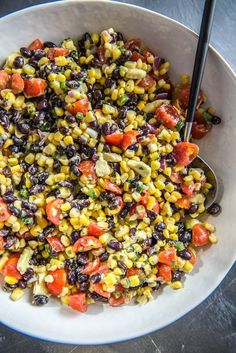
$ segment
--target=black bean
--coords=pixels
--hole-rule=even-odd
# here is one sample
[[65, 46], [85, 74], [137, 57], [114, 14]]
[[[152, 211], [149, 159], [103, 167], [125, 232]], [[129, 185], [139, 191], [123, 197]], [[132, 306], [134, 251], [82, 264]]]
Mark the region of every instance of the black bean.
[[61, 169], [61, 164], [59, 160], [54, 160], [53, 169], [54, 172], [59, 173]]
[[8, 130], [10, 126], [10, 122], [9, 118], [6, 113], [6, 112], [1, 111], [0, 114], [0, 121], [3, 126], [6, 130]]
[[138, 143], [136, 143], [131, 145], [127, 148], [130, 150], [134, 150], [133, 151], [137, 152], [139, 146]]
[[118, 128], [118, 125], [113, 123], [110, 128], [110, 133], [113, 134], [113, 133], [117, 132]]
[[120, 213], [119, 216], [119, 217], [123, 219], [128, 215], [129, 211], [126, 207], [123, 207], [123, 208]]
[[160, 281], [159, 283], [158, 281], [154, 287], [152, 287], [153, 292], [154, 291], [156, 291], [160, 289], [161, 285]]
[[81, 176], [82, 173], [80, 172], [79, 167], [79, 166], [74, 164], [70, 166], [71, 172], [77, 176], [77, 177]]
[[45, 235], [46, 236], [50, 234], [55, 230], [55, 226], [51, 225], [50, 225], [46, 227], [45, 227], [43, 231], [43, 232]]
[[25, 47], [21, 47], [20, 50], [20, 52], [24, 57], [29, 58], [32, 56], [33, 52], [29, 49]]
[[208, 208], [207, 212], [211, 215], [218, 215], [221, 211], [222, 210], [220, 205], [216, 203], [213, 204], [209, 207], [211, 208]]
[[198, 208], [198, 204], [194, 203], [192, 205], [191, 203], [190, 209], [189, 207], [188, 212], [189, 214], [193, 214], [197, 212]]
[[116, 40], [119, 41], [124, 41], [123, 34], [120, 32], [116, 32]]
[[192, 234], [190, 230], [187, 230], [183, 232], [178, 234], [179, 241], [184, 242], [182, 243], [190, 242], [192, 238]]
[[105, 136], [110, 134], [110, 127], [111, 127], [109, 122], [104, 122], [106, 123], [102, 124], [101, 131], [104, 136], [105, 134]]
[[101, 280], [101, 274], [100, 273], [96, 273], [90, 276], [90, 281], [95, 284], [100, 282]]
[[174, 156], [172, 155], [174, 154], [168, 154], [166, 158], [166, 162], [170, 163], [169, 164], [174, 166], [176, 164], [176, 160]]
[[155, 240], [164, 240], [165, 238], [163, 234], [163, 231], [154, 231], [152, 235]]
[[25, 280], [21, 279], [18, 281], [18, 287], [22, 289], [25, 289], [27, 286], [27, 282]]
[[46, 110], [48, 107], [48, 103], [46, 99], [43, 99], [38, 102], [37, 103], [37, 109], [41, 111], [42, 110]]
[[34, 59], [38, 59], [37, 60], [45, 56], [46, 56], [46, 54], [44, 50], [42, 49], [38, 49], [33, 51], [33, 55]]
[[[152, 256], [152, 255], [157, 253], [157, 251], [155, 247], [149, 247], [146, 251], [148, 256]], [[154, 244], [155, 242], [153, 238], [152, 237], [151, 239]]]
[[136, 232], [136, 228], [134, 227], [133, 226], [130, 230], [130, 234], [129, 232], [130, 237], [131, 237], [135, 236]]
[[29, 193], [32, 195], [36, 195], [34, 194], [40, 193], [44, 191], [45, 187], [44, 185], [38, 185], [38, 184], [33, 186], [29, 189]]
[[114, 217], [111, 215], [112, 216], [107, 216], [108, 227], [110, 230], [115, 227]]
[[70, 285], [74, 285], [75, 284], [77, 279], [76, 272], [74, 270], [70, 270], [67, 274], [67, 278], [68, 282]]
[[75, 154], [76, 153], [76, 149], [74, 145], [71, 144], [67, 146], [65, 152], [68, 158], [72, 158]]
[[82, 70], [79, 72], [78, 72], [74, 70], [71, 73], [71, 79], [74, 80], [78, 80], [85, 79], [87, 76], [87, 71], [84, 69]]
[[38, 177], [36, 176], [30, 176], [30, 180], [32, 185], [34, 185], [38, 184]]
[[90, 205], [90, 201], [88, 200], [73, 200], [72, 203], [72, 207], [74, 207], [80, 210], [89, 206]]
[[117, 251], [121, 250], [123, 248], [122, 243], [116, 240], [117, 239], [113, 239], [109, 241], [108, 246], [110, 248]]
[[17, 289], [17, 284], [9, 285], [11, 284], [5, 283], [4, 282], [3, 289], [5, 291], [10, 292], [14, 290], [16, 287]]
[[82, 252], [80, 253], [78, 253], [77, 258], [77, 260], [78, 264], [82, 265], [86, 265], [84, 264], [88, 263], [89, 260], [88, 255], [85, 251], [84, 253]]
[[71, 244], [73, 245], [80, 237], [80, 232], [78, 231], [73, 231], [71, 235]]
[[64, 134], [64, 136], [68, 134], [70, 130], [69, 127], [65, 126], [61, 126], [59, 129], [59, 131], [60, 131], [63, 136]]
[[151, 222], [153, 222], [157, 217], [157, 213], [153, 211], [149, 210], [147, 211], [147, 215]]
[[76, 260], [70, 259], [66, 259], [64, 262], [64, 266], [66, 271], [75, 270], [77, 268], [77, 264]]
[[15, 208], [13, 204], [9, 204], [8, 207], [11, 212], [18, 218], [21, 218], [22, 214], [22, 211], [16, 208], [16, 206]]
[[89, 288], [89, 283], [87, 282], [82, 282], [80, 285], [79, 290], [80, 288], [80, 292], [87, 292]]
[[17, 126], [19, 130], [22, 134], [28, 134], [30, 130], [30, 128], [29, 124], [20, 122], [17, 124]]
[[58, 46], [56, 44], [50, 41], [47, 41], [43, 43], [45, 49], [46, 48], [55, 48]]
[[177, 272], [173, 272], [172, 275], [172, 282], [179, 281], [181, 280], [181, 278], [184, 274], [184, 272], [182, 271], [175, 271]]
[[37, 305], [37, 306], [44, 305], [48, 303], [49, 299], [46, 295], [34, 295], [32, 304]]
[[163, 231], [166, 227], [166, 226], [164, 222], [160, 222], [156, 224], [155, 223], [154, 229], [157, 231]]
[[32, 66], [33, 68], [38, 69], [38, 62], [36, 59], [35, 60], [33, 56], [31, 59], [30, 57], [28, 64]]
[[38, 179], [39, 183], [44, 184], [48, 177], [49, 177], [49, 173], [47, 172], [40, 172], [38, 175]]
[[33, 203], [29, 202], [26, 200], [22, 200], [22, 208], [26, 208], [28, 210], [32, 211], [34, 214], [37, 210], [37, 205]]
[[87, 141], [85, 137], [81, 136], [80, 136], [76, 139], [76, 143], [82, 146], [86, 145], [87, 143]]
[[110, 88], [112, 88], [115, 84], [115, 83], [114, 79], [110, 78], [107, 78], [105, 82], [105, 87]]
[[176, 223], [177, 228], [178, 226], [178, 232], [183, 232], [185, 230], [185, 226], [183, 222], [178, 222], [179, 223]]
[[33, 268], [30, 267], [28, 268], [27, 269], [23, 276], [24, 280], [27, 282], [34, 276], [34, 272]]
[[131, 179], [130, 186], [131, 191], [132, 190], [136, 190], [136, 189], [139, 184], [138, 180], [137, 179], [133, 179], [132, 181]]
[[177, 253], [178, 256], [186, 260], [190, 260], [192, 256], [192, 254], [186, 249], [179, 251]]
[[119, 266], [122, 270], [123, 269], [124, 273], [125, 275], [128, 269], [126, 265], [125, 266], [124, 262], [120, 261], [117, 261], [118, 268]]
[[143, 145], [142, 147], [142, 151], [144, 155], [149, 156], [150, 152], [150, 150], [148, 146], [149, 145]]
[[120, 77], [120, 70], [121, 69], [117, 68], [112, 72], [112, 78], [116, 80], [120, 79], [121, 75]]
[[87, 282], [89, 278], [89, 275], [85, 274], [81, 274], [81, 273], [77, 275], [77, 282], [80, 283]]
[[22, 56], [18, 56], [14, 59], [13, 64], [13, 66], [17, 69], [19, 69], [23, 67], [24, 65], [24, 58]]
[[9, 249], [10, 248], [14, 245], [17, 240], [17, 238], [16, 237], [12, 235], [7, 235], [9, 236], [4, 237], [5, 243], [5, 249]]
[[16, 199], [17, 201], [17, 198], [14, 194], [10, 193], [6, 193], [2, 195], [3, 200], [7, 203], [13, 203]]
[[9, 177], [11, 174], [11, 170], [9, 166], [7, 166], [3, 168], [2, 173], [5, 175], [3, 176]]
[[75, 80], [71, 80], [66, 82], [67, 87], [71, 89], [75, 89], [79, 87], [80, 85], [81, 84], [77, 81]]
[[216, 116], [213, 116], [211, 120], [211, 123], [214, 125], [219, 125], [221, 122], [222, 121], [220, 117]]
[[102, 262], [107, 261], [107, 260], [109, 257], [109, 253], [108, 252], [104, 252], [104, 253], [100, 255], [100, 259]]

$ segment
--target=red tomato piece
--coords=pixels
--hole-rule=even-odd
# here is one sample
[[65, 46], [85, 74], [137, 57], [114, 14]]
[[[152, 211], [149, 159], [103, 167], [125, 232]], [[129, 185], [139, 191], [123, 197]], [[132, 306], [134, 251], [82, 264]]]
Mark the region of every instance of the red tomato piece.
[[173, 154], [176, 160], [177, 164], [184, 166], [186, 166], [192, 162], [197, 156], [199, 152], [199, 147], [195, 144], [187, 142], [180, 142], [175, 145], [173, 150]]
[[201, 113], [197, 110], [196, 110], [194, 118], [194, 121], [198, 124], [205, 124], [206, 122], [206, 120], [202, 117]]
[[181, 208], [185, 209], [189, 209], [189, 208], [191, 204], [191, 203], [187, 195], [183, 195], [181, 199], [178, 199], [176, 203], [178, 207], [179, 206]]
[[69, 301], [68, 305], [73, 309], [75, 310], [83, 313], [87, 311], [88, 306], [87, 302], [86, 295], [85, 293], [78, 293], [69, 296]]
[[197, 247], [209, 244], [209, 237], [210, 233], [203, 225], [199, 223], [194, 225], [192, 231], [192, 242], [195, 247]]
[[119, 211], [119, 212], [123, 209], [124, 205], [124, 201], [123, 201], [122, 197], [118, 196], [116, 197], [117, 199], [117, 204]]
[[161, 278], [162, 276], [163, 281], [166, 282], [170, 282], [172, 280], [172, 276], [171, 267], [165, 264], [159, 264], [158, 267], [158, 273]]
[[7, 220], [11, 215], [11, 213], [8, 208], [7, 204], [4, 202], [2, 198], [0, 198], [0, 221], [3, 222]]
[[18, 73], [14, 73], [11, 78], [11, 80], [10, 85], [13, 93], [16, 94], [20, 93], [24, 91], [24, 81], [20, 74]]
[[110, 298], [111, 295], [112, 294], [103, 290], [102, 283], [95, 283], [97, 284], [92, 284], [90, 287], [91, 290], [102, 296], [106, 298]]
[[188, 196], [192, 196], [195, 188], [195, 184], [192, 184], [188, 185], [184, 183], [184, 184], [181, 185], [181, 188], [184, 193]]
[[124, 45], [125, 49], [131, 50], [135, 47], [140, 47], [141, 45], [141, 39], [137, 38], [135, 38], [128, 40]]
[[96, 237], [90, 236], [83, 236], [77, 240], [73, 246], [73, 250], [76, 252], [82, 251], [89, 251], [89, 250], [101, 248], [102, 246], [101, 242]]
[[68, 104], [66, 109], [67, 109], [68, 113], [69, 112], [74, 116], [76, 116], [77, 113], [81, 113], [85, 115], [88, 111], [89, 103], [87, 99], [86, 98], [82, 98], [84, 99], [81, 99], [72, 104]]
[[61, 56], [68, 56], [70, 52], [69, 49], [65, 48], [49, 48], [47, 55], [50, 60], [53, 61], [56, 57]]
[[10, 76], [3, 70], [0, 70], [0, 91], [7, 88], [8, 84], [10, 80]]
[[123, 138], [121, 144], [123, 149], [125, 150], [130, 146], [137, 142], [137, 136], [141, 135], [139, 131], [135, 131], [131, 130], [133, 131], [129, 131], [123, 135]]
[[145, 62], [147, 62], [149, 57], [154, 56], [155, 56], [152, 52], [151, 50], [146, 48], [147, 49], [144, 49], [142, 53], [143, 53]]
[[47, 217], [53, 224], [58, 225], [60, 224], [60, 217], [62, 212], [61, 209], [61, 205], [62, 205], [64, 201], [61, 199], [54, 199], [53, 201], [49, 202], [46, 206], [46, 211]]
[[197, 257], [195, 250], [193, 250], [190, 246], [188, 249], [189, 253], [190, 252], [192, 256], [190, 260], [188, 261], [193, 265], [196, 263]]
[[122, 295], [119, 296], [121, 297], [115, 298], [112, 294], [109, 299], [109, 304], [114, 307], [115, 307], [125, 304], [125, 300], [126, 301], [124, 296]]
[[109, 266], [106, 264], [100, 264], [99, 268], [93, 272], [95, 273], [104, 274], [105, 273], [109, 270]]
[[182, 175], [176, 172], [172, 172], [169, 178], [170, 178], [170, 180], [176, 184], [180, 184], [182, 183], [182, 179], [183, 179]]
[[155, 82], [155, 81], [151, 76], [147, 74], [145, 78], [142, 79], [138, 85], [139, 86], [144, 88], [147, 89], [151, 87], [152, 87]]
[[126, 273], [127, 278], [128, 277], [133, 276], [138, 274], [139, 269], [134, 267], [132, 267], [128, 269]]
[[157, 212], [155, 213], [159, 213], [160, 209], [158, 201], [156, 201], [154, 207], [153, 205], [152, 211]]
[[136, 51], [133, 51], [131, 56], [130, 59], [130, 60], [135, 62], [139, 60], [140, 59], [143, 61], [145, 61], [145, 59], [143, 55]]
[[17, 266], [18, 261], [20, 256], [20, 254], [11, 254], [8, 259], [4, 264], [2, 268], [1, 272], [4, 276], [8, 276], [16, 278], [17, 280], [22, 278], [22, 276], [20, 272], [18, 271]]
[[211, 126], [210, 125], [205, 123], [201, 124], [194, 123], [192, 127], [192, 137], [196, 139], [200, 139], [207, 135], [207, 134], [209, 131]]
[[169, 266], [173, 266], [175, 263], [177, 259], [176, 253], [176, 249], [171, 247], [167, 249], [160, 252], [158, 256], [158, 261], [161, 263], [165, 264]]
[[0, 236], [0, 250], [3, 250], [4, 248], [5, 242], [2, 236]]
[[106, 62], [105, 51], [105, 47], [103, 46], [101, 46], [97, 48], [97, 52], [99, 59], [99, 60], [101, 64], [105, 64]]
[[140, 200], [139, 203], [145, 206], [146, 207], [148, 203], [149, 197], [150, 199], [150, 195], [146, 190], [145, 193], [144, 191]]
[[89, 223], [88, 230], [88, 236], [93, 236], [98, 237], [103, 234], [104, 234], [105, 230], [99, 226], [95, 223], [91, 223], [90, 225]]
[[81, 273], [86, 274], [91, 274], [96, 272], [96, 274], [98, 270], [100, 265], [100, 261], [99, 257], [97, 258], [92, 262], [87, 263], [84, 268], [81, 272]]
[[147, 215], [147, 214], [145, 210], [141, 210], [137, 209], [137, 206], [139, 205], [134, 205], [129, 212], [130, 215], [136, 214], [137, 215], [137, 219], [140, 220], [144, 219]]
[[47, 85], [45, 80], [40, 78], [28, 78], [24, 79], [24, 91], [27, 97], [37, 97], [43, 95], [45, 91]]
[[[186, 109], [188, 106], [189, 97], [190, 93], [190, 85], [188, 84], [183, 84], [179, 89], [178, 93], [178, 97], [180, 105], [183, 109]], [[203, 96], [201, 91], [199, 91], [198, 98], [198, 105], [201, 104]]]
[[65, 249], [64, 245], [61, 242], [56, 236], [47, 236], [46, 238], [51, 247], [53, 251], [58, 252], [63, 252]]
[[114, 183], [113, 183], [106, 179], [105, 181], [104, 179], [104, 186], [105, 190], [108, 190], [116, 194], [121, 195], [122, 193], [122, 191], [119, 186]]
[[41, 49], [43, 48], [43, 44], [39, 38], [36, 38], [28, 47], [29, 50], [36, 50]]
[[95, 167], [95, 163], [91, 160], [85, 160], [79, 164], [79, 169], [85, 177], [87, 177], [91, 182], [92, 183], [96, 183], [97, 179], [97, 177], [94, 169]]
[[179, 120], [179, 116], [177, 112], [171, 104], [164, 104], [162, 105], [156, 109], [156, 119], [167, 128], [172, 129], [174, 129], [177, 124]]
[[66, 283], [66, 273], [64, 269], [58, 269], [54, 271], [51, 271], [47, 274], [52, 275], [53, 279], [53, 283], [45, 282], [48, 290], [50, 293], [56, 296], [60, 295]]
[[111, 145], [113, 145], [118, 146], [122, 144], [124, 134], [112, 134], [104, 136], [104, 138], [106, 142], [107, 143]]

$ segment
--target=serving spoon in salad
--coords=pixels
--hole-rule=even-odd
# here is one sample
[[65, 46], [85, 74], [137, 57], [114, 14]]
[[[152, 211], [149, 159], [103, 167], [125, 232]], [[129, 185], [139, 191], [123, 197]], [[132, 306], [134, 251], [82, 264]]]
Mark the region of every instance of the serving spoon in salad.
[[[195, 114], [198, 98], [198, 96], [201, 84], [205, 66], [209, 43], [215, 8], [216, 0], [206, 0], [205, 3], [202, 19], [195, 59], [192, 78], [187, 114], [185, 122], [184, 133], [184, 141], [189, 142]], [[219, 193], [219, 183], [217, 177], [215, 173], [211, 167], [202, 157], [198, 155], [192, 163], [193, 167], [202, 169], [204, 172], [207, 178], [212, 185], [212, 189], [207, 195], [205, 202], [205, 208], [208, 209], [213, 205], [216, 200]]]

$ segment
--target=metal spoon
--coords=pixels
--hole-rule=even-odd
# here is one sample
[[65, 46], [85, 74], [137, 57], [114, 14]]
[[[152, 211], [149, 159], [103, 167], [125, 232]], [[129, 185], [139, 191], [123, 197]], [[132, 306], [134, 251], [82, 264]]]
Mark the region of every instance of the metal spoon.
[[[192, 127], [197, 104], [198, 95], [200, 88], [204, 71], [205, 65], [208, 49], [211, 30], [212, 26], [216, 0], [206, 0], [205, 3], [202, 19], [200, 31], [195, 59], [190, 92], [189, 102], [185, 126], [184, 133], [184, 141], [189, 142], [191, 134]], [[215, 202], [219, 192], [219, 183], [216, 175], [213, 170], [210, 166], [202, 157], [198, 156], [192, 163], [193, 167], [200, 168], [203, 170], [207, 178], [212, 185], [213, 186], [212, 191], [208, 193], [206, 199], [205, 204], [205, 208], [208, 208]]]

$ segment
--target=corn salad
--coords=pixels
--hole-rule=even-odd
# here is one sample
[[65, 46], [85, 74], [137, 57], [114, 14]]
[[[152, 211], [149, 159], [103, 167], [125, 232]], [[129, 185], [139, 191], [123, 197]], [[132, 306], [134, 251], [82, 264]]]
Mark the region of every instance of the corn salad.
[[[174, 88], [168, 74], [170, 62], [160, 58], [144, 47], [139, 39], [125, 40], [122, 34], [110, 28], [99, 33], [85, 33], [77, 43], [68, 37], [58, 45], [36, 39], [27, 47], [23, 47], [8, 57], [0, 73], [0, 272], [4, 278], [3, 290], [10, 292], [10, 298], [14, 301], [23, 297], [25, 288], [31, 288], [33, 305], [45, 305], [51, 296], [55, 296], [76, 311], [85, 312], [89, 304], [99, 301], [115, 306], [127, 303], [133, 299], [138, 303], [146, 303], [161, 286], [168, 285], [175, 289], [182, 288], [181, 278], [192, 270], [196, 262], [196, 247], [217, 243], [214, 226], [200, 221], [199, 216], [205, 213], [204, 202], [207, 194], [212, 187], [202, 170], [193, 167], [192, 162], [198, 153], [198, 145], [181, 141], [189, 93], [189, 76], [182, 75], [181, 84]], [[193, 132], [195, 138], [203, 137], [213, 124], [217, 125], [220, 121], [211, 107], [206, 110], [202, 105], [206, 97], [200, 92], [195, 126]], [[218, 213], [219, 207], [215, 204], [212, 213]]]

